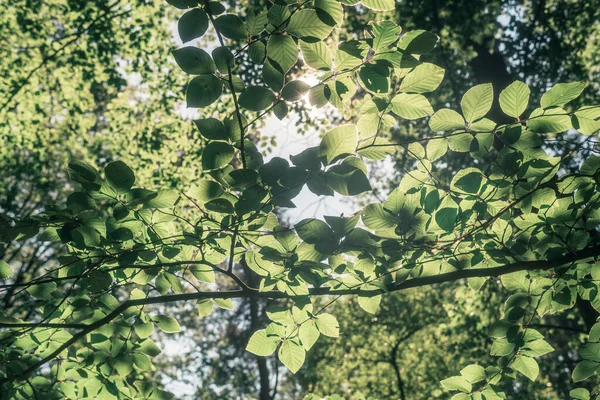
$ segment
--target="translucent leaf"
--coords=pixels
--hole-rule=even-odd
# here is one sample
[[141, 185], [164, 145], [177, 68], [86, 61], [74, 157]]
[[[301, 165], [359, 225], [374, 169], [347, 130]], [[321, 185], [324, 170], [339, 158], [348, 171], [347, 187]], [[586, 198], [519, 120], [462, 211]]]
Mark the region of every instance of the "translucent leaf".
[[573, 82], [569, 83], [561, 83], [557, 84], [548, 91], [542, 95], [540, 103], [541, 107], [545, 109], [557, 106], [561, 106], [575, 99], [580, 96], [586, 86], [586, 82]]
[[255, 332], [251, 337], [246, 347], [246, 350], [256, 355], [261, 356], [268, 356], [274, 353], [280, 341], [279, 338], [272, 336], [267, 336], [267, 332], [263, 329]]
[[501, 108], [505, 114], [518, 119], [526, 109], [528, 105], [530, 96], [530, 89], [526, 84], [520, 81], [516, 81], [512, 83], [501, 92], [499, 98], [499, 103]]
[[434, 91], [440, 84], [444, 76], [444, 69], [436, 65], [429, 63], [424, 63], [417, 66], [408, 74], [402, 80], [400, 87], [400, 92], [411, 93], [424, 93]]
[[234, 147], [224, 142], [210, 142], [204, 149], [202, 155], [202, 169], [207, 171], [217, 169], [222, 167], [228, 164], [232, 160], [234, 153]]
[[519, 355], [515, 359], [511, 365], [511, 366], [515, 371], [519, 372], [528, 378], [532, 381], [535, 381], [539, 373], [539, 367], [537, 362], [533, 358]]
[[219, 16], [215, 20], [215, 28], [224, 36], [230, 39], [234, 39], [234, 40], [247, 38], [247, 32], [244, 23], [237, 15], [231, 14], [227, 14]]
[[300, 10], [293, 14], [286, 29], [286, 31], [292, 35], [309, 42], [314, 42], [325, 39], [331, 32], [333, 28], [322, 21], [315, 10]]
[[393, 113], [405, 119], [413, 120], [433, 114], [433, 109], [427, 98], [419, 94], [400, 93], [392, 99], [391, 105]]
[[158, 328], [167, 333], [171, 333], [180, 332], [181, 328], [178, 322], [174, 318], [164, 315], [158, 315], [152, 318], [154, 322]]
[[583, 134], [588, 135], [592, 135], [600, 130], [600, 106], [593, 106], [589, 107], [583, 107], [574, 113], [572, 120], [573, 127]]
[[339, 25], [343, 22], [343, 9], [341, 4], [336, 0], [315, 0], [315, 9], [320, 20], [326, 24], [330, 26], [334, 26]]
[[454, 110], [444, 108], [435, 112], [429, 121], [429, 127], [434, 131], [443, 131], [459, 129], [463, 129], [465, 126], [465, 122], [462, 116]]
[[2, 260], [0, 260], [0, 278], [1, 280], [5, 280], [11, 277], [13, 273], [12, 269], [6, 261]]
[[566, 131], [572, 128], [571, 119], [566, 111], [559, 107], [554, 107], [546, 110], [539, 108], [535, 109], [531, 114], [527, 122], [527, 127], [537, 133], [557, 133]]
[[439, 40], [438, 36], [428, 31], [422, 30], [414, 30], [406, 33], [402, 36], [398, 45], [398, 48], [403, 50], [407, 53], [412, 54], [423, 54], [428, 53], [434, 49]]
[[579, 382], [585, 380], [594, 374], [599, 369], [600, 365], [599, 363], [594, 362], [586, 360], [582, 360], [575, 368], [572, 374], [572, 378], [574, 382]]
[[485, 370], [482, 366], [473, 364], [461, 369], [460, 373], [465, 379], [471, 383], [475, 383], [486, 379], [486, 375]]
[[282, 90], [281, 95], [285, 100], [293, 102], [300, 100], [305, 93], [310, 89], [310, 85], [300, 80], [295, 80], [286, 84]]
[[208, 316], [212, 313], [213, 309], [213, 303], [211, 300], [207, 299], [199, 299], [197, 303], [197, 307], [200, 318]]
[[224, 309], [233, 310], [234, 308], [232, 299], [226, 298], [217, 298], [213, 300], [217, 306]]
[[339, 337], [339, 325], [335, 317], [330, 314], [324, 313], [319, 315], [318, 315], [315, 321], [317, 327], [320, 333], [326, 336], [333, 337]]
[[287, 340], [282, 343], [278, 353], [279, 360], [293, 373], [295, 373], [300, 369], [303, 364], [305, 360], [305, 355], [306, 351], [301, 345], [292, 340]]
[[328, 164], [329, 164], [340, 156], [351, 154], [355, 152], [358, 140], [357, 130], [355, 125], [341, 125], [327, 132], [320, 143], [319, 150], [320, 155], [325, 156]]
[[308, 43], [301, 40], [300, 39], [299, 44], [302, 51], [303, 58], [305, 63], [312, 68], [319, 70], [329, 71], [332, 67], [332, 55], [328, 46], [324, 42], [320, 41], [313, 43]]
[[435, 139], [427, 141], [426, 150], [426, 158], [430, 161], [434, 161], [440, 158], [447, 153], [448, 146], [448, 142], [444, 137], [439, 139]]
[[366, 7], [376, 11], [387, 11], [394, 10], [395, 6], [395, 0], [361, 0], [361, 3]]
[[435, 216], [435, 220], [439, 227], [448, 232], [452, 232], [456, 223], [456, 219], [459, 211], [455, 208], [442, 208], [436, 212]]
[[375, 314], [377, 311], [379, 307], [379, 305], [381, 301], [381, 295], [375, 295], [377, 296], [366, 297], [360, 296], [356, 299], [360, 307], [365, 311], [371, 314]]
[[491, 108], [493, 101], [493, 85], [489, 83], [475, 86], [469, 89], [464, 95], [461, 101], [461, 106], [465, 119], [469, 124], [476, 120], [485, 116]]
[[470, 392], [472, 389], [471, 383], [461, 376], [454, 376], [449, 378], [445, 379], [440, 382], [443, 387], [449, 390], [459, 390], [466, 393]]
[[260, 41], [256, 41], [251, 44], [248, 49], [248, 55], [252, 61], [258, 64], [263, 64], [266, 56], [266, 48], [265, 44]]
[[401, 28], [396, 24], [390, 21], [381, 21], [377, 22], [369, 22], [374, 36], [372, 48], [376, 51], [386, 49], [392, 44], [396, 42], [401, 31]]
[[267, 42], [267, 56], [270, 61], [272, 66], [276, 68], [280, 73], [285, 74], [295, 65], [298, 57], [298, 49], [292, 37], [288, 35], [272, 35]]

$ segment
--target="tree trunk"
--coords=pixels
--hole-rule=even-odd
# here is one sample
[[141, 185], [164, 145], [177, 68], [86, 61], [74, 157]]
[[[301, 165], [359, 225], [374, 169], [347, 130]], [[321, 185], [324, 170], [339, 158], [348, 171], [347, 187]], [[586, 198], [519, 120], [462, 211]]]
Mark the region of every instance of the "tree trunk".
[[[258, 365], [260, 387], [259, 400], [272, 400], [272, 397], [270, 393], [270, 375], [267, 361], [265, 357], [256, 356], [257, 365]], [[258, 299], [252, 297], [249, 299], [250, 307], [250, 328], [253, 333], [261, 327], [260, 314], [260, 309]], [[243, 260], [242, 263], [249, 286], [253, 287], [257, 286], [257, 280], [252, 271], [247, 266]]]

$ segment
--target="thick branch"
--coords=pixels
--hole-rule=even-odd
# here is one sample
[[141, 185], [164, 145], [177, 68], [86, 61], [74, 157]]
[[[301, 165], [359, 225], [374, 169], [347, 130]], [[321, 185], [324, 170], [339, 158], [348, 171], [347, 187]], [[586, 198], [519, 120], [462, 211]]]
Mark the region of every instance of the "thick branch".
[[[127, 309], [131, 307], [149, 304], [156, 304], [203, 299], [228, 298], [290, 298], [297, 297], [281, 292], [262, 292], [252, 289], [239, 290], [222, 292], [199, 292], [160, 296], [126, 301], [100, 320], [88, 325], [53, 352], [18, 375], [10, 378], [0, 379], [0, 387], [11, 379], [24, 379], [87, 334], [109, 323]], [[416, 278], [388, 286], [388, 292], [455, 281], [466, 278], [477, 277], [495, 277], [519, 271], [548, 270], [565, 264], [582, 260], [592, 257], [600, 256], [600, 245], [576, 252], [551, 260], [527, 261], [517, 262], [500, 267], [468, 269], [432, 276]], [[370, 296], [381, 294], [381, 290], [363, 290], [359, 288], [338, 290], [328, 287], [310, 288], [309, 292], [310, 296], [334, 295], [353, 295]]]

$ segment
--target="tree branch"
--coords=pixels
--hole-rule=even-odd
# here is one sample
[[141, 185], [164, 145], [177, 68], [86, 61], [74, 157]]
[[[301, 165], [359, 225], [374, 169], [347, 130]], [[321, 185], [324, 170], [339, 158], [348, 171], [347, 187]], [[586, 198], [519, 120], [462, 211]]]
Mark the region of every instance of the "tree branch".
[[[161, 304], [182, 301], [186, 301], [202, 299], [247, 298], [268, 298], [275, 299], [300, 297], [281, 292], [261, 292], [254, 289], [244, 289], [239, 290], [220, 292], [198, 292], [152, 297], [125, 301], [109, 314], [84, 328], [50, 354], [28, 368], [18, 375], [13, 377], [0, 379], [0, 387], [10, 380], [24, 379], [43, 365], [50, 361], [82, 337], [112, 321], [128, 308], [150, 304]], [[400, 283], [392, 284], [387, 287], [388, 292], [398, 291], [411, 288], [433, 285], [473, 277], [495, 277], [519, 271], [548, 270], [565, 264], [583, 260], [588, 258], [600, 256], [600, 245], [551, 260], [525, 261], [509, 264], [501, 267], [468, 269], [430, 276], [411, 279]], [[363, 290], [359, 288], [338, 290], [328, 287], [309, 288], [309, 296], [338, 295], [353, 295], [370, 296], [382, 294], [382, 290]]]

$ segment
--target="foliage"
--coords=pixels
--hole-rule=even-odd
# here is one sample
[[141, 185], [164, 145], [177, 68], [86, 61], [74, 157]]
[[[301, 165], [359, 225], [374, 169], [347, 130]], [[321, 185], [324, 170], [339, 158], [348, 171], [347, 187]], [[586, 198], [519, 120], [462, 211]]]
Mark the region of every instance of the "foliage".
[[[364, 312], [375, 313], [384, 297], [408, 289], [467, 279], [472, 289], [479, 290], [489, 277], [500, 277], [503, 287], [511, 292], [490, 328], [491, 356], [462, 365], [459, 373], [441, 380], [441, 387], [456, 399], [506, 399], [504, 389], [518, 375], [535, 382], [539, 373], [538, 358], [555, 350], [533, 325], [539, 318], [572, 308], [580, 297], [600, 309], [598, 290], [599, 156], [588, 157], [576, 172], [562, 170], [566, 157], [547, 153], [541, 146], [554, 135], [573, 129], [583, 138], [567, 152], [576, 152], [600, 130], [600, 107], [570, 107], [587, 86], [583, 82], [558, 83], [541, 97], [540, 105], [528, 114], [529, 88], [518, 81], [496, 94], [492, 84], [477, 84], [465, 92], [459, 110], [433, 109], [429, 97], [445, 76], [443, 68], [422, 59], [438, 42], [437, 35], [423, 30], [404, 31], [390, 20], [373, 21], [364, 35], [336, 43], [329, 35], [344, 22], [345, 10], [391, 11], [393, 0], [276, 2], [268, 8], [231, 14], [219, 2], [170, 0], [175, 7], [188, 10], [179, 21], [179, 35], [191, 40], [213, 29], [219, 45], [210, 52], [187, 46], [173, 52], [175, 61], [190, 77], [185, 94], [188, 106], [208, 110], [196, 124], [207, 143], [195, 161], [208, 174], [183, 191], [167, 186], [150, 190], [140, 186], [140, 171], [119, 160], [107, 163], [101, 171], [79, 159], [70, 159], [67, 172], [77, 189], [68, 196], [66, 207], [50, 207], [27, 218], [2, 215], [0, 240], [6, 244], [31, 239], [63, 243], [68, 253], [58, 259], [61, 265], [25, 282], [13, 282], [10, 265], [0, 264], [4, 290], [26, 291], [40, 312], [2, 318], [0, 384], [4, 397], [29, 398], [44, 393], [55, 398], [164, 398], [170, 396], [144, 380], [160, 350], [150, 337], [156, 328], [168, 334], [182, 330], [180, 322], [147, 306], [195, 300], [203, 317], [215, 307], [231, 310], [234, 298], [252, 303], [259, 299], [275, 300], [265, 311], [270, 322], [254, 329], [246, 350], [261, 357], [273, 354], [292, 372], [300, 370], [313, 346], [340, 335], [340, 322], [327, 308], [342, 296], [353, 296]], [[276, 157], [267, 162], [249, 135], [250, 127], [272, 111], [283, 117], [289, 105], [306, 98], [315, 108], [330, 104], [340, 110], [356, 109], [355, 94], [360, 91], [363, 99], [357, 117], [326, 132], [320, 144], [286, 160]], [[384, 159], [397, 148], [417, 163], [384, 201], [371, 203], [352, 215], [305, 219], [289, 227], [279, 222], [276, 210], [295, 206], [294, 199], [304, 186], [317, 195], [357, 196], [371, 190], [366, 161]], [[575, 383], [594, 378], [599, 365], [597, 325], [593, 326], [573, 375]], [[423, 138], [392, 142], [385, 129], [395, 123], [429, 117], [430, 133]], [[457, 152], [471, 161], [448, 181], [436, 175], [433, 165], [442, 165]], [[237, 75], [237, 59], [246, 53], [262, 72], [261, 82], [248, 82]], [[300, 55], [319, 76], [315, 85], [286, 77]], [[510, 123], [487, 119], [496, 98]], [[597, 397], [582, 386], [570, 393], [573, 398]], [[228, 103], [231, 115], [206, 107]], [[228, 279], [220, 288], [216, 276]], [[325, 304], [314, 299], [327, 296]]]

